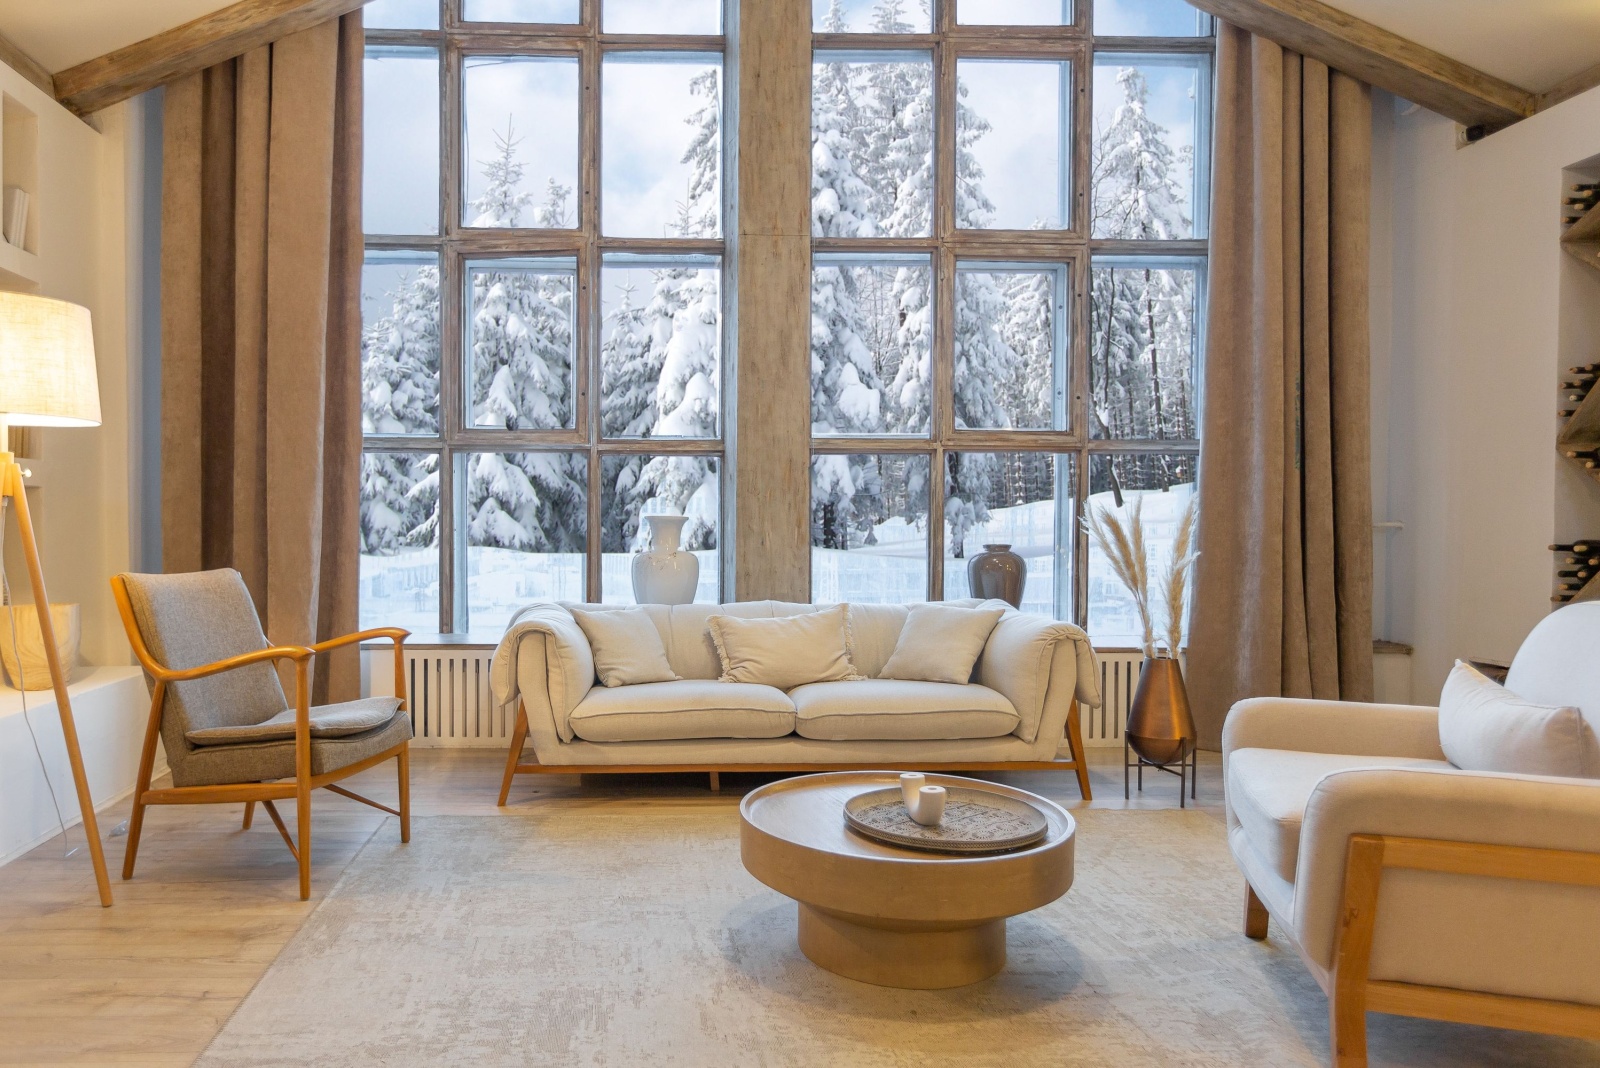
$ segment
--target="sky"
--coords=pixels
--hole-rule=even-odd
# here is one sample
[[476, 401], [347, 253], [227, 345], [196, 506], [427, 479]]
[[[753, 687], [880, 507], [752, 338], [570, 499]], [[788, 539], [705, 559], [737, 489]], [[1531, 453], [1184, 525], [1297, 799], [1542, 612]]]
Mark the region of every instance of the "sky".
[[1039, 223], [1054, 229], [1063, 225], [1064, 159], [1070, 159], [1070, 138], [1066, 136], [1068, 117], [1062, 113], [1062, 85], [1071, 65], [1064, 61], [960, 60], [957, 64], [958, 81], [967, 91], [964, 104], [992, 127], [972, 147], [973, 158], [982, 171], [981, 187], [994, 205], [993, 228], [1028, 229]]
[[[550, 179], [572, 191], [568, 201], [568, 224], [576, 225], [579, 161], [578, 130], [579, 65], [576, 58], [477, 56], [463, 62], [463, 92], [466, 181], [462, 223], [470, 223], [478, 214], [471, 205], [487, 188], [483, 164], [500, 156], [499, 139], [509, 132], [516, 143], [516, 156], [525, 166], [519, 191], [533, 194], [535, 207], [543, 204]], [[531, 213], [524, 213], [520, 225], [535, 225]]]
[[686, 200], [691, 167], [681, 160], [694, 132], [686, 122], [703, 102], [689, 92], [692, 79], [720, 63], [720, 56], [691, 54], [669, 59], [658, 53], [645, 60], [609, 55], [603, 64], [601, 79], [601, 230], [607, 236], [638, 237], [670, 237], [678, 205]]
[[[1148, 82], [1147, 115], [1167, 130], [1167, 140], [1174, 150], [1194, 146], [1199, 102], [1196, 96], [1200, 58], [1173, 56], [1168, 57], [1119, 55], [1112, 53], [1099, 53], [1096, 58], [1093, 89], [1094, 124], [1097, 131], [1109, 125], [1125, 96], [1116, 81], [1120, 69], [1137, 66], [1144, 74]], [[1177, 176], [1190, 218], [1194, 218], [1194, 170], [1192, 166]]]

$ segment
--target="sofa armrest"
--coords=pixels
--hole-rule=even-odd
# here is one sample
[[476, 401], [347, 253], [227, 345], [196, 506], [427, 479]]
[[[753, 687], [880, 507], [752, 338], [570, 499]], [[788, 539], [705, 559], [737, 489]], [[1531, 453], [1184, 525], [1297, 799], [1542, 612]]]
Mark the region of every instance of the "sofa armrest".
[[561, 741], [573, 741], [569, 715], [595, 684], [595, 668], [591, 646], [569, 611], [556, 604], [536, 604], [520, 610], [511, 621], [496, 650], [491, 664], [491, 689], [497, 706], [505, 708], [521, 698], [528, 713], [532, 730], [544, 709]]
[[[1054, 694], [1067, 705], [1074, 695], [1083, 706], [1099, 707], [1098, 666], [1087, 635], [1078, 627], [1040, 616], [1008, 610], [992, 631], [977, 666], [977, 682], [1001, 693], [1013, 704], [1021, 720], [1015, 734], [1030, 744], [1037, 740], [1045, 713], [1047, 695]], [[1061, 665], [1065, 662], [1076, 668], [1074, 680], [1052, 679], [1052, 664]], [[1072, 657], [1057, 658], [1057, 646], [1065, 641], [1072, 644]]]
[[[1308, 956], [1326, 967], [1331, 965], [1340, 913], [1349, 840], [1355, 834], [1452, 841], [1600, 854], [1600, 781], [1439, 769], [1367, 769], [1336, 772], [1323, 778], [1313, 790], [1304, 813], [1296, 871], [1294, 919], [1295, 937]], [[1428, 946], [1426, 951], [1412, 951], [1409, 967], [1472, 971], [1473, 963], [1445, 960], [1458, 946], [1465, 955], [1473, 952], [1468, 936], [1500, 924], [1527, 923], [1539, 910], [1527, 887], [1493, 887], [1507, 880], [1395, 869], [1385, 872], [1378, 938]], [[1493, 902], [1495, 893], [1513, 895], [1514, 907], [1474, 905], [1474, 897]], [[1448, 986], [1445, 973], [1432, 978]], [[1600, 888], [1590, 900], [1600, 904]]]
[[1234, 750], [1250, 748], [1274, 749], [1331, 754], [1400, 757], [1445, 760], [1439, 740], [1437, 707], [1378, 704], [1270, 697], [1241, 700], [1231, 708], [1225, 722], [1222, 739], [1224, 763]]

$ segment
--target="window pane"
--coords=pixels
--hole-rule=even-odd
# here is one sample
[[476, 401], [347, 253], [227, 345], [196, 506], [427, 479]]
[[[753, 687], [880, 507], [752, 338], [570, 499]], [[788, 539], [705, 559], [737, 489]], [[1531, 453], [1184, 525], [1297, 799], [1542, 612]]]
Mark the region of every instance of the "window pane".
[[365, 28], [437, 29], [439, 25], [439, 0], [370, 0], [363, 10], [363, 24]]
[[958, 60], [956, 224], [960, 227], [1002, 229], [1065, 228], [1069, 223], [1070, 141], [1071, 63], [1061, 61], [974, 60]]
[[484, 227], [571, 228], [577, 226], [579, 67], [576, 59], [547, 57], [469, 56], [463, 62], [463, 121], [465, 198], [462, 207], [463, 225]]
[[1071, 25], [1073, 17], [1071, 0], [959, 0], [957, 11], [958, 22], [970, 25], [1034, 25], [1057, 26]]
[[927, 434], [929, 429], [932, 319], [931, 270], [927, 256], [846, 257], [819, 255], [814, 260], [811, 295], [812, 428], [815, 435], [860, 435], [884, 433]]
[[466, 370], [467, 374], [468, 423], [471, 427], [516, 430], [548, 430], [574, 427], [574, 301], [576, 266], [574, 259], [553, 257], [475, 261], [467, 264], [468, 309]]
[[439, 115], [438, 52], [427, 48], [368, 48], [364, 65], [363, 218], [367, 234], [434, 234], [438, 232], [439, 205]]
[[1006, 545], [1026, 561], [1022, 610], [1063, 619], [1073, 618], [1072, 563], [1076, 530], [1073, 456], [1041, 453], [1005, 453], [947, 452], [945, 526], [944, 597], [951, 600], [971, 597], [968, 563], [989, 545]]
[[812, 564], [812, 598], [813, 602], [901, 603], [927, 600], [927, 515], [929, 459], [926, 455], [814, 455], [812, 461], [811, 522]]
[[718, 237], [721, 232], [721, 58], [713, 55], [613, 54], [604, 59], [602, 73], [601, 221], [605, 235], [636, 237]]
[[601, 434], [613, 438], [662, 437], [713, 438], [719, 436], [721, 348], [720, 262], [714, 257], [656, 258], [620, 255], [606, 257], [602, 269], [601, 386]]
[[[1160, 580], [1168, 564], [1179, 519], [1195, 489], [1196, 457], [1192, 454], [1102, 454], [1091, 457], [1088, 509], [1109, 508], [1127, 524], [1132, 503], [1139, 502], [1148, 553], [1152, 620], [1158, 639], [1165, 629], [1165, 607]], [[1088, 563], [1088, 630], [1096, 646], [1140, 647], [1142, 631], [1134, 601], [1116, 577], [1109, 562], [1091, 538]]]
[[641, 515], [668, 514], [689, 516], [679, 540], [681, 549], [692, 552], [699, 561], [699, 580], [695, 600], [702, 603], [719, 603], [720, 458], [713, 456], [664, 456], [609, 454], [601, 460], [602, 603], [633, 604], [632, 579], [632, 555], [652, 547], [649, 525], [641, 520]]
[[1067, 267], [1050, 265], [998, 268], [958, 266], [956, 281], [954, 414], [958, 429], [1065, 429], [1067, 425], [1067, 380], [1065, 350]]
[[371, 30], [438, 30], [438, 0], [371, 0], [362, 10], [362, 25]]
[[1092, 237], [1123, 239], [1181, 239], [1204, 235], [1204, 227], [1195, 225], [1197, 212], [1206, 209], [1204, 189], [1196, 179], [1205, 172], [1197, 167], [1197, 132], [1205, 129], [1209, 113], [1209, 69], [1203, 57], [1142, 57], [1100, 54], [1094, 66], [1094, 132], [1092, 148]]
[[580, 0], [463, 0], [463, 21], [511, 22], [557, 24], [573, 24], [580, 21]]
[[587, 461], [582, 453], [543, 452], [475, 453], [461, 457], [457, 492], [465, 505], [458, 527], [465, 549], [465, 568], [456, 581], [467, 585], [468, 625], [456, 628], [482, 634], [502, 631], [515, 609], [532, 601], [586, 600]]
[[439, 631], [439, 513], [438, 454], [430, 453], [369, 452], [362, 455], [360, 505], [359, 624], [362, 628], [394, 626], [425, 634]]
[[658, 0], [604, 0], [602, 30], [607, 33], [716, 35], [722, 33], [720, 0], [671, 0], [670, 4]]
[[1094, 0], [1094, 33], [1103, 36], [1200, 36], [1210, 32], [1207, 16], [1183, 0]]
[[439, 428], [440, 308], [438, 259], [425, 251], [367, 251], [362, 272], [362, 414], [364, 434], [436, 434]]
[[897, 0], [891, 4], [880, 0], [813, 0], [813, 31], [831, 33], [860, 32], [885, 33], [931, 33], [931, 3], [926, 0]]
[[842, 53], [819, 51], [813, 64], [812, 133], [812, 234], [826, 237], [925, 236], [931, 234], [933, 187], [933, 127], [932, 60], [928, 53]]
[[1089, 353], [1091, 433], [1096, 438], [1197, 439], [1196, 407], [1201, 273], [1198, 264], [1174, 265], [1172, 260], [1138, 261], [1097, 261], [1092, 271], [1092, 339]]

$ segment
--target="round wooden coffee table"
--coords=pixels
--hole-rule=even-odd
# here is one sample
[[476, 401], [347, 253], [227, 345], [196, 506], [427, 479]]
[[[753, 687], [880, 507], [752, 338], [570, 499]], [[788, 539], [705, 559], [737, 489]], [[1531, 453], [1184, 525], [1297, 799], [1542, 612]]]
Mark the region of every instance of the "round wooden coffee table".
[[898, 785], [898, 772], [829, 772], [786, 779], [752, 791], [741, 802], [741, 856], [746, 869], [761, 882], [798, 902], [798, 942], [803, 953], [817, 965], [846, 977], [882, 986], [929, 989], [960, 986], [988, 978], [1005, 967], [1005, 919], [1040, 907], [1062, 896], [1073, 882], [1075, 821], [1064, 809], [1045, 799], [1015, 788], [953, 776], [928, 774], [928, 785], [963, 786], [991, 790], [1027, 801], [1043, 812], [1050, 826], [1044, 842], [1020, 851], [990, 856], [949, 856], [880, 844], [847, 829], [843, 814], [844, 802], [861, 792]]

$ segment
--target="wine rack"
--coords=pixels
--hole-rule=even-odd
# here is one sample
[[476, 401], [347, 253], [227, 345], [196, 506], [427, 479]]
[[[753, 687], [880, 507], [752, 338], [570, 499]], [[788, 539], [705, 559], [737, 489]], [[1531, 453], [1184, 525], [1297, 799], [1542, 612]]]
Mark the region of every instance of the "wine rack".
[[[1557, 447], [1561, 457], [1583, 469], [1592, 478], [1600, 482], [1600, 391], [1594, 388], [1600, 381], [1600, 361], [1567, 368], [1559, 382]], [[1562, 249], [1590, 269], [1600, 272], [1600, 179], [1568, 173], [1561, 196]], [[1600, 537], [1549, 546], [1554, 556], [1553, 606], [1600, 598]]]

